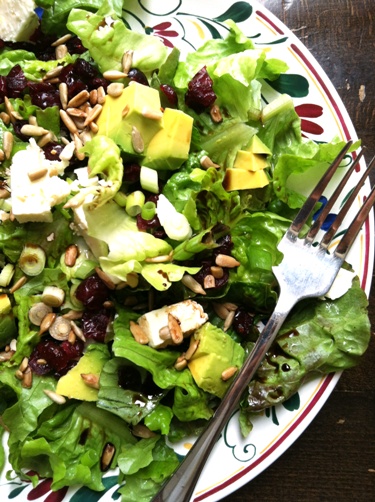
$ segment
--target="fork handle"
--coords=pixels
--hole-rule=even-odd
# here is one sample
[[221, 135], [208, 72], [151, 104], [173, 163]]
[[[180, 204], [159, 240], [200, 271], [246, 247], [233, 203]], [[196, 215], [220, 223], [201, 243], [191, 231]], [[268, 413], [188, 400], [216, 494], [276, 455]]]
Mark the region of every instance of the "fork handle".
[[211, 451], [220, 435], [222, 430], [239, 404], [243, 393], [259, 366], [275, 338], [286, 317], [295, 303], [295, 299], [281, 293], [275, 309], [261, 333], [253, 349], [246, 359], [241, 369], [203, 432], [198, 438], [180, 465], [170, 479], [166, 482], [158, 493], [151, 502], [188, 502], [191, 498], [198, 480]]

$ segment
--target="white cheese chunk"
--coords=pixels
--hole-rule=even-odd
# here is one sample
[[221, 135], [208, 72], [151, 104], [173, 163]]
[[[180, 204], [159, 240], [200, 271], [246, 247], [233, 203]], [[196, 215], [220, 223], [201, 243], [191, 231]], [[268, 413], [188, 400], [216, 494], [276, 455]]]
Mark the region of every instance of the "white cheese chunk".
[[342, 296], [351, 288], [353, 279], [356, 274], [343, 268], [341, 268], [338, 273], [331, 287], [328, 292], [323, 296], [329, 299], [334, 300]]
[[179, 322], [183, 335], [187, 336], [204, 324], [208, 319], [207, 315], [200, 304], [192, 300], [186, 300], [181, 302], [160, 308], [149, 312], [140, 317], [138, 320], [139, 325], [147, 336], [151, 347], [158, 348], [166, 345], [166, 341], [160, 337], [160, 330], [168, 325], [168, 313], [172, 314]]
[[0, 38], [6, 41], [27, 41], [34, 32], [38, 26], [38, 18], [34, 11], [36, 6], [34, 0], [0, 0]]
[[[52, 222], [52, 217], [51, 208], [57, 204], [63, 202], [70, 193], [70, 187], [68, 183], [57, 176], [55, 172], [62, 172], [64, 168], [68, 165], [68, 161], [50, 161], [46, 159], [43, 152], [32, 137], [27, 148], [16, 153], [13, 158], [10, 170], [11, 204], [12, 212], [19, 223], [32, 222]], [[46, 171], [44, 175], [32, 181], [29, 175], [32, 172], [42, 171]]]

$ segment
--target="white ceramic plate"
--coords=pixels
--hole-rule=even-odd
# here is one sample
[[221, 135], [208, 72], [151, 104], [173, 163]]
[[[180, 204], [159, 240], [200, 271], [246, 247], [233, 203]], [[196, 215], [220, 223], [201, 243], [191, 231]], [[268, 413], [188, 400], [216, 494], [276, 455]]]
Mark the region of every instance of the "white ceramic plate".
[[[286, 61], [290, 68], [287, 77], [282, 80], [283, 89], [277, 90], [267, 87], [264, 92], [266, 99], [272, 99], [279, 91], [291, 93], [302, 121], [302, 128], [306, 136], [319, 141], [330, 141], [335, 135], [344, 140], [357, 138], [352, 123], [336, 91], [317, 62], [291, 31], [256, 1], [198, 0], [128, 0], [124, 16], [134, 30], [150, 33], [161, 38], [168, 47], [177, 46], [184, 53], [194, 50], [210, 38], [225, 37], [228, 30], [223, 22], [227, 18], [234, 19], [246, 35], [251, 38], [257, 47], [269, 47], [272, 55]], [[288, 402], [273, 408], [255, 420], [253, 431], [245, 441], [240, 435], [237, 416], [233, 416], [223, 432], [197, 485], [194, 500], [213, 502], [221, 499], [251, 480], [278, 458], [298, 437], [317, 414], [337, 383], [339, 374], [313, 380], [301, 388], [297, 395]], [[51, 493], [49, 480], [41, 481], [36, 488], [16, 480], [9, 482], [4, 477], [0, 478], [0, 492], [2, 501], [11, 499], [15, 501], [36, 500], [52, 502], [68, 501], [73, 502], [110, 501], [118, 498], [115, 476], [109, 474], [106, 481], [107, 493], [96, 493], [86, 489], [64, 490]], [[374, 251], [374, 240], [373, 217], [365, 226], [347, 258], [359, 275], [363, 289], [369, 293]], [[367, 184], [358, 197], [357, 206], [348, 217], [349, 222], [370, 188]], [[185, 455], [194, 438], [176, 447], [179, 454]], [[359, 179], [359, 173], [355, 173], [352, 183]]]

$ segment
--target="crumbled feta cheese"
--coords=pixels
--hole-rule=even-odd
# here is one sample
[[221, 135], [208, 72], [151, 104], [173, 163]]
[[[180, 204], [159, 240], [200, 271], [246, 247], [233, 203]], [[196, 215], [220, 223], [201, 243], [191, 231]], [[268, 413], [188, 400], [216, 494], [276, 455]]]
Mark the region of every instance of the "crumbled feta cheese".
[[[50, 161], [46, 159], [43, 152], [32, 137], [26, 149], [18, 152], [14, 155], [10, 169], [11, 204], [13, 213], [18, 222], [22, 223], [34, 221], [37, 222], [48, 222], [52, 221], [51, 207], [64, 201], [70, 193], [70, 187], [68, 183], [57, 176], [56, 172], [62, 172], [69, 163], [66, 161]], [[33, 181], [29, 177], [30, 172], [37, 172], [38, 170], [46, 173]]]
[[351, 288], [353, 279], [356, 274], [343, 268], [341, 268], [338, 273], [331, 287], [328, 292], [323, 296], [329, 299], [334, 300], [342, 296]]
[[27, 41], [34, 32], [38, 26], [38, 18], [34, 11], [36, 6], [34, 0], [1, 0], [0, 5], [0, 39], [8, 41]]
[[184, 336], [190, 335], [194, 331], [204, 324], [208, 319], [207, 315], [200, 304], [192, 300], [186, 300], [181, 302], [155, 310], [149, 312], [140, 317], [138, 320], [139, 325], [147, 336], [149, 340], [149, 346], [156, 348], [165, 346], [166, 342], [160, 336], [160, 330], [168, 325], [168, 313], [172, 314], [178, 321], [182, 332]]

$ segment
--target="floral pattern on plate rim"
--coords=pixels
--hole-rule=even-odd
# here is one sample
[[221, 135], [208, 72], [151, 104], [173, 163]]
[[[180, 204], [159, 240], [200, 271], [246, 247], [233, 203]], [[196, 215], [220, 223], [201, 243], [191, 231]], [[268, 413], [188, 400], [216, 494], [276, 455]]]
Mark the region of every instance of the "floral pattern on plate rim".
[[[275, 57], [287, 58], [291, 70], [275, 84], [265, 85], [264, 96], [266, 102], [280, 93], [287, 92], [294, 99], [304, 135], [319, 141], [330, 140], [334, 134], [342, 139], [355, 138], [355, 131], [338, 95], [317, 63], [295, 36], [277, 19], [256, 1], [236, 1], [229, 5], [223, 0], [213, 4], [208, 0], [168, 0], [161, 2], [142, 0], [130, 0], [123, 12], [125, 20], [131, 28], [160, 38], [167, 47], [177, 46], [183, 53], [194, 50], [207, 39], [224, 38], [229, 29], [223, 22], [229, 18], [234, 20], [258, 48], [269, 47]], [[209, 462], [197, 486], [195, 501], [205, 500], [213, 502], [222, 498], [249, 481], [272, 463], [303, 431], [320, 409], [334, 388], [339, 378], [338, 374], [321, 378], [305, 384], [289, 402], [273, 407], [254, 420], [254, 429], [247, 441], [240, 437], [235, 413], [225, 428], [212, 454], [212, 458], [225, 458], [226, 462]], [[104, 477], [106, 491], [98, 493], [83, 487], [76, 489], [62, 489], [56, 492], [50, 492], [50, 479], [41, 480], [36, 487], [16, 479], [6, 479], [4, 475], [0, 478], [0, 490], [10, 500], [37, 500], [45, 502], [66, 502], [107, 501], [119, 499], [117, 477], [111, 473]], [[362, 281], [362, 287], [368, 291], [372, 272], [371, 259], [373, 248], [371, 223], [369, 222], [362, 233], [357, 246], [350, 254], [357, 259], [358, 272]], [[184, 456], [194, 439], [176, 447], [177, 453]]]

